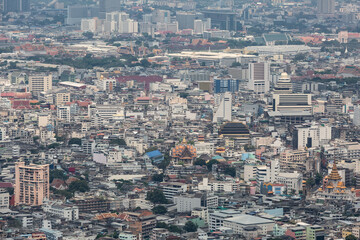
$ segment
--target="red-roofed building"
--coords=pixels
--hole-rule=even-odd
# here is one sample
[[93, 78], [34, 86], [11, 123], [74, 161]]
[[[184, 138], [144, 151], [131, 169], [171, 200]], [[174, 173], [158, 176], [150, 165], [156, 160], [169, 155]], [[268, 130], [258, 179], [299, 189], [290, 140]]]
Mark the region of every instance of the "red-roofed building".
[[360, 33], [353, 33], [346, 31], [342, 31], [338, 33], [338, 41], [341, 43], [347, 43], [354, 39], [359, 41], [360, 39]]
[[13, 187], [12, 183], [8, 182], [0, 182], [0, 188], [13, 188]]
[[154, 76], [121, 76], [116, 78], [118, 82], [123, 83], [125, 83], [129, 81], [134, 81], [138, 83], [144, 83], [146, 91], [147, 90], [149, 90], [150, 84], [151, 83], [158, 82], [162, 82], [163, 80], [163, 78], [162, 77], [153, 75]]

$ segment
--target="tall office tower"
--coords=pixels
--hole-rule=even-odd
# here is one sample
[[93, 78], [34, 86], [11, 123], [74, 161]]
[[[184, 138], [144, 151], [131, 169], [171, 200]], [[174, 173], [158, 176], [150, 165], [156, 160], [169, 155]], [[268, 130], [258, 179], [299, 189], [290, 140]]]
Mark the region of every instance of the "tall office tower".
[[30, 11], [30, 0], [3, 0], [3, 9], [4, 13], [13, 12], [26, 12]]
[[194, 21], [194, 33], [197, 34], [203, 34], [204, 30], [204, 25], [202, 20], [197, 20], [199, 19], [195, 20]]
[[230, 121], [232, 121], [232, 94], [228, 92], [227, 92], [222, 95], [221, 96], [220, 104], [213, 115], [213, 122]]
[[291, 93], [289, 94], [273, 94], [273, 101], [272, 103], [273, 111], [299, 112], [306, 111], [311, 112], [312, 109], [311, 94], [295, 94]]
[[214, 93], [218, 93], [233, 92], [238, 92], [239, 90], [240, 80], [236, 79], [214, 79]]
[[354, 111], [353, 124], [357, 126], [360, 126], [360, 106], [355, 106], [354, 109]]
[[0, 127], [0, 141], [3, 141], [6, 137], [6, 127]]
[[248, 78], [248, 86], [249, 90], [253, 90], [255, 94], [264, 94], [268, 92], [270, 88], [270, 64], [268, 63], [263, 62], [261, 63], [249, 63]]
[[99, 5], [99, 16], [101, 19], [105, 19], [106, 15], [106, 13], [111, 12], [119, 11], [121, 10], [121, 6], [122, 0], [100, 0]]
[[[81, 31], [85, 32], [89, 32], [96, 33], [103, 31], [103, 28], [102, 26], [104, 21], [95, 17], [96, 18], [86, 19], [81, 19]], [[105, 29], [104, 29], [105, 32], [107, 30]]]
[[323, 145], [328, 143], [331, 139], [332, 127], [329, 125], [318, 124], [318, 125], [312, 124], [314, 125], [307, 125], [309, 126], [302, 125], [298, 125], [294, 126], [293, 134], [292, 139], [293, 145], [293, 149], [302, 149], [306, 148], [319, 147]]
[[335, 0], [318, 0], [317, 5], [317, 7], [318, 13], [323, 14], [331, 14], [335, 13]]
[[152, 14], [152, 22], [155, 23], [170, 23], [171, 21], [171, 14], [169, 10], [164, 10], [156, 9]]
[[30, 92], [45, 92], [51, 89], [52, 89], [52, 76], [51, 74], [49, 75], [33, 75], [29, 76], [29, 88]]
[[194, 21], [196, 17], [196, 15], [195, 13], [185, 12], [177, 12], [176, 15], [176, 21], [178, 22], [178, 26], [180, 30], [185, 29], [194, 29]]
[[99, 7], [95, 6], [88, 6], [80, 5], [77, 5], [73, 6], [68, 6], [67, 11], [67, 15], [66, 24], [71, 25], [77, 25], [81, 24], [81, 20], [84, 18], [92, 18], [99, 17]]
[[216, 28], [222, 30], [237, 31], [237, 13], [232, 9], [208, 9], [201, 12], [204, 14], [204, 18], [210, 18], [211, 22], [212, 28]]
[[287, 94], [292, 93], [292, 84], [289, 76], [287, 73], [283, 72], [281, 75], [274, 88], [274, 94]]
[[27, 205], [34, 206], [42, 205], [43, 201], [45, 198], [49, 199], [50, 191], [49, 186], [49, 165], [37, 165], [33, 164], [27, 165], [23, 162], [17, 162], [15, 166], [15, 205], [23, 204]]

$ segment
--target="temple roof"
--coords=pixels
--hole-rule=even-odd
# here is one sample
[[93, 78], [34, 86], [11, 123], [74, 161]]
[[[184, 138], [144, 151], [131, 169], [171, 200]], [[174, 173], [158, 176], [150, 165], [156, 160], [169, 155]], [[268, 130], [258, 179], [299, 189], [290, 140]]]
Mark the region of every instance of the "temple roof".
[[330, 174], [328, 177], [329, 180], [341, 180], [341, 178], [340, 173], [339, 175], [337, 168], [335, 160], [334, 162], [331, 173]]

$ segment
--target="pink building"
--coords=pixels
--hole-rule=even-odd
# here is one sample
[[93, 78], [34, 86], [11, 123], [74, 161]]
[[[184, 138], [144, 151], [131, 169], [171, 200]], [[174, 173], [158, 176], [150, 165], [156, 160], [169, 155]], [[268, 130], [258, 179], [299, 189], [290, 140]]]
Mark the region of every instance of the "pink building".
[[37, 165], [33, 164], [27, 165], [23, 162], [17, 162], [15, 168], [15, 205], [25, 204], [26, 205], [35, 206], [42, 205], [44, 198], [49, 199], [50, 191], [49, 186], [49, 165]]

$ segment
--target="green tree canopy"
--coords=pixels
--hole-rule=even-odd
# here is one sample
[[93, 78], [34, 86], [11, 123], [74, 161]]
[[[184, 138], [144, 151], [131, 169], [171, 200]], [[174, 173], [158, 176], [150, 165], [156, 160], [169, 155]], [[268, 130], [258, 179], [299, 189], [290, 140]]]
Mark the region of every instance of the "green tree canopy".
[[145, 68], [147, 68], [151, 66], [151, 64], [147, 59], [143, 59], [140, 61], [140, 65]]
[[152, 177], [152, 181], [158, 182], [162, 182], [164, 177], [164, 175], [162, 174], [154, 174]]
[[216, 160], [214, 159], [213, 159], [211, 160], [206, 164], [209, 171], [213, 170], [212, 169], [212, 165], [220, 163]]
[[184, 230], [187, 232], [196, 232], [198, 227], [197, 226], [196, 224], [191, 221], [189, 221], [185, 223]]
[[168, 201], [165, 196], [163, 192], [164, 191], [162, 191], [158, 189], [154, 189], [152, 190], [147, 192], [147, 195], [146, 200], [148, 200], [155, 204], [164, 204], [168, 203]]
[[165, 207], [161, 205], [157, 205], [159, 206], [155, 206], [152, 210], [153, 213], [156, 214], [165, 214], [167, 211], [166, 207]]
[[68, 143], [69, 145], [76, 144], [81, 146], [81, 139], [79, 138], [71, 138]]
[[236, 169], [235, 167], [227, 166], [224, 171], [224, 173], [233, 177], [237, 176], [236, 175]]
[[82, 35], [87, 38], [90, 39], [92, 39], [94, 35], [94, 33], [90, 32], [84, 32]]
[[351, 235], [346, 236], [345, 240], [357, 240], [357, 239], [354, 235], [350, 234]]
[[315, 179], [315, 183], [318, 184], [320, 184], [321, 180], [322, 182], [323, 177], [320, 173], [316, 173]]
[[79, 180], [71, 182], [68, 188], [69, 191], [71, 192], [75, 192], [77, 191], [82, 192], [86, 192], [90, 190], [90, 189], [87, 182], [84, 180]]
[[55, 179], [58, 179], [65, 180], [69, 177], [66, 174], [66, 172], [58, 169], [53, 169], [55, 170], [50, 170], [50, 175], [49, 179], [50, 183]]
[[124, 139], [111, 139], [109, 143], [111, 145], [127, 146], [126, 145], [126, 143]]
[[194, 162], [194, 165], [203, 166], [207, 165], [206, 164], [206, 161], [202, 159], [198, 159], [200, 158], [196, 159]]

